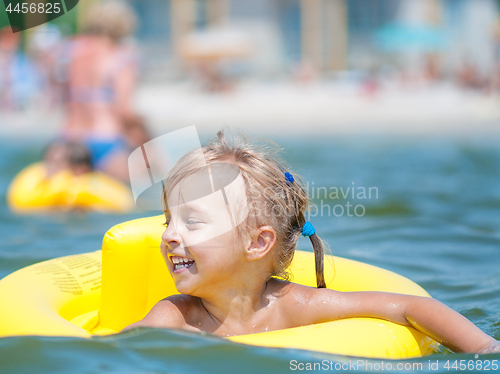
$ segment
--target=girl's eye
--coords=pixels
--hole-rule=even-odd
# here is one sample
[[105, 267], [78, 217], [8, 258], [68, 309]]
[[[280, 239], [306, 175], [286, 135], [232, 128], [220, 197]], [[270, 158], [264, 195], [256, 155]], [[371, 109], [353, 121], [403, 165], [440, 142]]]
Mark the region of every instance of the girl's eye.
[[186, 222], [187, 226], [192, 227], [190, 228], [197, 226], [195, 225], [201, 224], [199, 223], [201, 222], [190, 219], [188, 219]]
[[164, 222], [163, 225], [167, 227], [169, 224], [170, 220], [166, 220], [165, 224]]

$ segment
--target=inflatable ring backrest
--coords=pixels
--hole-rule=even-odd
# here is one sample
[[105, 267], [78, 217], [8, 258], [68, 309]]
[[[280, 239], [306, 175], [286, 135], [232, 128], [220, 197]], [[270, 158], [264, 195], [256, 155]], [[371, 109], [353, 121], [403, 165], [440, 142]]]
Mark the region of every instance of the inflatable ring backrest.
[[103, 266], [102, 279], [100, 318], [100, 326], [114, 330], [119, 331], [128, 325], [139, 320], [160, 300], [170, 295], [178, 293], [160, 252], [160, 243], [162, 234], [165, 228], [163, 224], [165, 220], [163, 215], [126, 222], [115, 226], [106, 233], [103, 240], [102, 255], [102, 262]]

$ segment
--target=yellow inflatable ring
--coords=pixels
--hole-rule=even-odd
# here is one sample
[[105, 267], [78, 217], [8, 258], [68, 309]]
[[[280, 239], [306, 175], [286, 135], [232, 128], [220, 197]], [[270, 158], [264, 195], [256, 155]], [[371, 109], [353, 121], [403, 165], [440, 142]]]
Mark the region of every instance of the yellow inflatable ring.
[[73, 175], [68, 171], [62, 171], [50, 178], [46, 178], [46, 170], [44, 164], [40, 162], [29, 166], [22, 170], [14, 179], [9, 187], [7, 198], [8, 206], [17, 213], [32, 213], [58, 210], [67, 211], [75, 208], [106, 213], [121, 213], [129, 211], [135, 206], [130, 189], [122, 183], [99, 172], [93, 172], [78, 176]]
[[[13, 273], [0, 281], [0, 298], [4, 307], [0, 309], [0, 336], [36, 335], [88, 337], [94, 334], [101, 335], [116, 333], [126, 326], [142, 318], [157, 301], [177, 292], [159, 250], [164, 217], [159, 216], [136, 220], [117, 225], [108, 231], [104, 237], [101, 263], [101, 251], [58, 258], [30, 266]], [[353, 356], [380, 358], [403, 358], [416, 357], [432, 353], [437, 343], [416, 330], [382, 320], [366, 318], [355, 318], [271, 332], [231, 337], [227, 338], [235, 342], [270, 347], [295, 348]], [[325, 266], [325, 276], [330, 288], [346, 291], [375, 290], [429, 296], [422, 288], [406, 278], [386, 270], [343, 258], [328, 256]], [[315, 285], [314, 258], [313, 253], [297, 251], [291, 269], [296, 282], [308, 285]], [[335, 261], [335, 271], [332, 265]]]

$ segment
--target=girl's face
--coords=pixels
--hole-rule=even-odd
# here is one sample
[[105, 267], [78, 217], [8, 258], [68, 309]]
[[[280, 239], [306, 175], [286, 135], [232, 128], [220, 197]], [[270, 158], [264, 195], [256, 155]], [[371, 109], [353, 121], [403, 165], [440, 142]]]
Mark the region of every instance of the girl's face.
[[195, 177], [188, 177], [179, 183], [167, 197], [168, 207], [166, 218], [168, 225], [162, 236], [161, 250], [169, 270], [179, 292], [196, 296], [207, 296], [207, 292], [214, 292], [218, 287], [213, 286], [228, 286], [233, 282], [244, 260], [242, 244], [237, 243], [236, 227], [242, 220], [242, 205], [244, 190], [244, 186], [242, 181], [235, 180], [230, 186], [193, 200], [189, 197], [204, 195], [199, 192], [200, 181]]

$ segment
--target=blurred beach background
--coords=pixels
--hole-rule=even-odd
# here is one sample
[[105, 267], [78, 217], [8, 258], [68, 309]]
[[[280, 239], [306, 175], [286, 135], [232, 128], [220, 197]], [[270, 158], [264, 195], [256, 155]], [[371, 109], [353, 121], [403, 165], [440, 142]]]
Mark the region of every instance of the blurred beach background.
[[[283, 157], [293, 169], [304, 177], [317, 208], [311, 217], [321, 237], [330, 244], [333, 254], [373, 264], [400, 273], [424, 287], [431, 295], [466, 316], [487, 333], [500, 340], [500, 0], [176, 0], [126, 0], [138, 20], [135, 30], [120, 43], [133, 50], [138, 60], [137, 82], [130, 100], [131, 110], [143, 119], [151, 138], [195, 124], [203, 144], [225, 125], [251, 136], [271, 139], [283, 148]], [[67, 45], [82, 33], [86, 12], [100, 0], [83, 0], [71, 11], [49, 23], [22, 31], [14, 41], [8, 27], [0, 35], [0, 279], [23, 267], [52, 258], [99, 249], [103, 235], [111, 226], [130, 219], [148, 216], [151, 212], [136, 210], [126, 214], [66, 213], [29, 216], [12, 214], [5, 202], [9, 183], [22, 168], [41, 159], [44, 148], [61, 133], [67, 110]], [[155, 373], [237, 372], [242, 373], [289, 373], [291, 360], [345, 362], [347, 358], [302, 351], [269, 349], [241, 346], [217, 338], [183, 332], [146, 329], [117, 336], [87, 340], [72, 338], [22, 337], [0, 338], [0, 373], [66, 372]], [[444, 347], [435, 356], [406, 361], [423, 364], [424, 372], [449, 372], [443, 366], [446, 360], [474, 360], [474, 355], [451, 355]], [[8, 25], [7, 14], [0, 3], [0, 29]], [[334, 195], [333, 190], [357, 189], [355, 196]], [[440, 360], [440, 371], [429, 370], [428, 360]], [[363, 189], [377, 191], [370, 196], [357, 195]], [[310, 250], [307, 241], [299, 241], [300, 249]], [[500, 354], [479, 358], [500, 361]], [[0, 308], [9, 308], [1, 300]]]
[[[497, 132], [500, 115], [499, 96], [500, 27], [498, 19], [498, 1], [492, 0], [423, 0], [369, 0], [365, 1], [307, 0], [258, 0], [249, 4], [242, 0], [129, 0], [139, 20], [134, 33], [126, 42], [134, 45], [140, 56], [139, 82], [133, 101], [134, 108], [145, 117], [155, 136], [192, 124], [210, 133], [224, 125], [262, 133], [347, 133], [360, 132], [408, 134]], [[21, 32], [22, 53], [30, 59], [18, 88], [17, 103], [3, 104], [0, 133], [25, 136], [54, 136], [60, 127], [63, 107], [58, 105], [63, 99], [57, 87], [64, 84], [64, 64], [59, 51], [69, 37], [78, 32], [87, 8], [97, 0], [87, 0], [68, 13], [48, 24]], [[47, 59], [56, 71], [47, 77]], [[8, 25], [7, 14], [2, 11], [2, 26]], [[30, 69], [37, 66], [38, 76]]]

